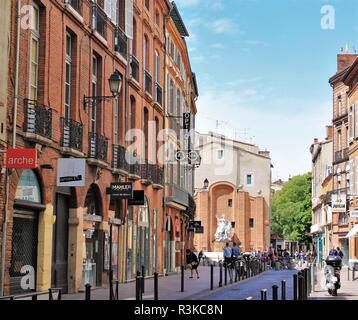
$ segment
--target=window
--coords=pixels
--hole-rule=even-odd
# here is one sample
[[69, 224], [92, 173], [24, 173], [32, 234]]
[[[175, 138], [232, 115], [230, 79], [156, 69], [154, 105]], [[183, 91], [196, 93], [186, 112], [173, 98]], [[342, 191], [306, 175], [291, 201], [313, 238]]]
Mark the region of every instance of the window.
[[155, 117], [155, 124], [156, 140], [156, 162], [157, 162], [159, 154], [158, 155], [158, 151], [160, 147], [160, 140], [158, 139], [160, 130], [160, 125], [158, 117]]
[[72, 71], [71, 73], [72, 65], [72, 39], [71, 34], [67, 32], [66, 35], [66, 46], [65, 67], [65, 87], [64, 108], [64, 116], [66, 120], [70, 119], [71, 117], [71, 83]]
[[118, 134], [119, 128], [119, 108], [118, 97], [116, 97], [114, 103], [114, 144], [117, 145], [118, 145], [119, 139], [118, 140], [119, 132]]
[[136, 101], [134, 97], [135, 96], [131, 96], [130, 98], [130, 102], [131, 106], [130, 113], [131, 124], [130, 129], [134, 129], [136, 126], [135, 122], [136, 120]]
[[38, 96], [38, 76], [39, 54], [39, 43], [40, 39], [39, 20], [39, 8], [33, 3], [33, 15], [31, 32], [30, 55], [31, 56], [30, 61], [30, 86], [29, 99], [33, 100], [37, 100]]
[[249, 227], [252, 228], [254, 227], [254, 220], [255, 219], [251, 218], [249, 220]]
[[218, 159], [223, 159], [224, 155], [224, 150], [218, 150], [217, 155]]
[[348, 135], [348, 141], [354, 138], [354, 105], [350, 107], [348, 121], [349, 130]]
[[104, 0], [104, 10], [106, 14], [112, 21], [115, 25], [118, 25], [118, 12], [119, 14], [118, 7], [118, 0]]
[[338, 96], [338, 103], [337, 101], [338, 107], [338, 115], [339, 117], [342, 113], [342, 101], [341, 96]]
[[137, 30], [136, 21], [134, 17], [133, 19], [133, 37], [131, 49], [132, 50], [131, 52], [135, 57], [137, 54]]
[[338, 136], [338, 140], [337, 147], [338, 149], [336, 150], [341, 150], [342, 148], [342, 132], [340, 128], [337, 132]]
[[232, 207], [232, 199], [228, 199], [228, 207]]
[[144, 110], [143, 119], [143, 129], [145, 137], [145, 159], [148, 159], [149, 154], [148, 151], [149, 129], [149, 117], [148, 110], [145, 106]]
[[253, 174], [249, 173], [251, 174], [247, 174], [246, 177], [246, 184], [250, 186], [253, 185]]
[[158, 83], [159, 81], [159, 54], [157, 50], [155, 50], [155, 82]]
[[[99, 72], [99, 58], [95, 55], [93, 55], [92, 60], [92, 96], [96, 96], [99, 95], [98, 84], [100, 82], [98, 78]], [[91, 132], [93, 133], [97, 132], [96, 124], [97, 120], [97, 104], [94, 100], [92, 104], [91, 121]]]
[[144, 35], [143, 55], [143, 62], [144, 70], [146, 71], [149, 67], [149, 60], [148, 62], [149, 56], [149, 41], [147, 35]]
[[347, 123], [346, 128], [346, 146], [348, 149], [349, 145], [349, 128]]

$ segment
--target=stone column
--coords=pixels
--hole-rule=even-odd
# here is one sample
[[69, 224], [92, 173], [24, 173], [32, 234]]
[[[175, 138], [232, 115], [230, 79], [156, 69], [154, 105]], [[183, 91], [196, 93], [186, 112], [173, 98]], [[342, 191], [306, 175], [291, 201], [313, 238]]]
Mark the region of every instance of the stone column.
[[52, 261], [53, 229], [53, 225], [55, 222], [55, 217], [53, 214], [53, 204], [47, 204], [45, 210], [39, 214], [38, 233], [38, 240], [37, 263], [37, 278], [36, 291], [47, 291], [51, 286]]
[[83, 233], [83, 220], [84, 208], [80, 207], [81, 208], [69, 209], [69, 226], [68, 259], [68, 292], [73, 293], [78, 292], [82, 285], [82, 273], [83, 265], [84, 251], [85, 241]]

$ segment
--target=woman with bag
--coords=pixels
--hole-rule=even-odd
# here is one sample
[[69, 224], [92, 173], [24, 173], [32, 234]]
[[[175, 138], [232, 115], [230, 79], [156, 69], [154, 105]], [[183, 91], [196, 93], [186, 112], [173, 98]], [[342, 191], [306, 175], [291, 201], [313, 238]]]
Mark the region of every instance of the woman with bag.
[[193, 270], [195, 270], [197, 275], [197, 279], [199, 279], [199, 274], [197, 269], [199, 264], [198, 259], [194, 252], [193, 253], [190, 249], [186, 249], [186, 260], [187, 266], [191, 271], [191, 276], [188, 278], [193, 278]]

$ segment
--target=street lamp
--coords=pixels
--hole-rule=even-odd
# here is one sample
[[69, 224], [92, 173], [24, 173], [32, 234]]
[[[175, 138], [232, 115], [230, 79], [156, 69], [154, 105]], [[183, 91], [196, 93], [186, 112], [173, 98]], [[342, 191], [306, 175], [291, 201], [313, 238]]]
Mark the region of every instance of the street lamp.
[[204, 180], [204, 187], [202, 188], [207, 189], [209, 185], [209, 182], [207, 178]]
[[109, 87], [112, 94], [112, 96], [84, 96], [84, 109], [86, 109], [87, 105], [88, 104], [93, 103], [91, 104], [102, 102], [100, 101], [105, 101], [110, 100], [117, 97], [120, 93], [122, 86], [122, 78], [118, 71], [115, 71], [110, 77], [108, 80], [109, 84]]

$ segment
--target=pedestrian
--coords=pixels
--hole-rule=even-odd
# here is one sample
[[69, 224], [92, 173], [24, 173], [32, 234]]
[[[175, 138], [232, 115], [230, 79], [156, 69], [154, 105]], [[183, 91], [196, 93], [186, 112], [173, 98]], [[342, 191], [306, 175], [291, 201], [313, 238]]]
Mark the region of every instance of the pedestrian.
[[339, 255], [342, 260], [344, 256], [344, 255], [340, 248], [338, 246], [336, 250], [336, 254], [338, 257]]
[[235, 260], [236, 259], [239, 257], [240, 253], [240, 249], [237, 244], [237, 243], [234, 242], [233, 245], [232, 252], [232, 256]]
[[187, 266], [191, 271], [191, 276], [188, 278], [193, 278], [193, 273], [194, 269], [197, 275], [197, 279], [199, 279], [198, 267], [199, 263], [198, 259], [195, 253], [189, 249], [186, 249], [186, 260]]
[[204, 264], [204, 260], [206, 257], [203, 251], [204, 250], [201, 250], [198, 255], [198, 262], [200, 266], [200, 262], [203, 258], [203, 266]]
[[229, 243], [226, 243], [226, 245], [224, 249], [224, 264], [228, 265], [229, 264], [231, 263], [232, 257], [232, 249], [230, 247]]
[[337, 251], [334, 246], [329, 252], [329, 256], [337, 256]]

